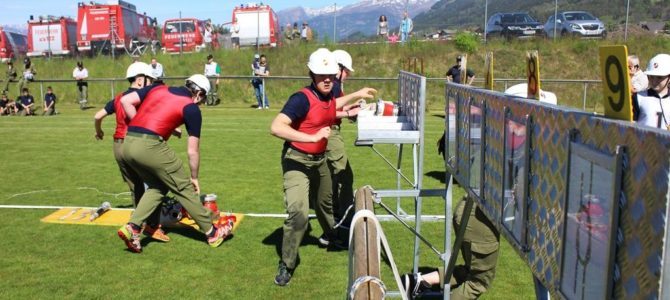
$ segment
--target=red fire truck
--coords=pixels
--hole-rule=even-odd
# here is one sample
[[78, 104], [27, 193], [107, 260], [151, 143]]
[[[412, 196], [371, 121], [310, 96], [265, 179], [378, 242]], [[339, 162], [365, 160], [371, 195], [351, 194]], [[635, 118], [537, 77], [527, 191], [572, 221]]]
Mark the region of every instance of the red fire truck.
[[112, 0], [106, 4], [90, 3], [92, 4], [79, 3], [78, 8], [77, 37], [77, 47], [80, 52], [84, 52], [91, 51], [95, 52], [103, 50], [106, 51], [124, 49], [129, 52], [146, 49], [147, 46], [153, 46], [157, 45], [155, 28], [156, 20], [143, 14], [138, 14], [135, 5], [129, 3], [121, 0]]
[[3, 63], [16, 57], [25, 54], [27, 49], [27, 40], [26, 35], [22, 34], [17, 31], [12, 30], [4, 29], [0, 26], [0, 59]]
[[200, 20], [193, 18], [182, 18], [180, 19], [170, 19], [165, 21], [162, 34], [162, 45], [165, 52], [169, 53], [192, 52], [198, 52], [205, 48], [204, 39], [205, 25], [205, 21]]
[[232, 14], [232, 21], [237, 20], [239, 27], [239, 34], [240, 46], [257, 46], [255, 45], [276, 47], [280, 40], [280, 29], [277, 15], [269, 5], [264, 5], [250, 4], [235, 7]]
[[63, 17], [46, 16], [48, 17], [41, 17], [37, 20], [28, 20], [28, 49], [27, 56], [62, 55], [74, 54], [76, 50], [76, 34], [77, 22], [71, 18]]

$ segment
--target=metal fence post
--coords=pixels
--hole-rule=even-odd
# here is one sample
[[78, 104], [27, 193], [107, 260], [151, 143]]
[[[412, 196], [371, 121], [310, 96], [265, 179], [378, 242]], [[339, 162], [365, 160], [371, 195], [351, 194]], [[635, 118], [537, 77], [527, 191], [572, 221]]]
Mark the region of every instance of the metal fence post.
[[110, 99], [114, 99], [115, 94], [114, 85], [114, 80], [112, 80], [114, 79], [110, 80], [111, 94], [111, 95]]
[[43, 103], [45, 100], [45, 94], [43, 90], [43, 82], [40, 82], [40, 94], [41, 92]]
[[[584, 82], [583, 97], [583, 110], [586, 111], [586, 103], [587, 91], [587, 87], [588, 83], [586, 82]], [[595, 111], [595, 106], [594, 109]]]

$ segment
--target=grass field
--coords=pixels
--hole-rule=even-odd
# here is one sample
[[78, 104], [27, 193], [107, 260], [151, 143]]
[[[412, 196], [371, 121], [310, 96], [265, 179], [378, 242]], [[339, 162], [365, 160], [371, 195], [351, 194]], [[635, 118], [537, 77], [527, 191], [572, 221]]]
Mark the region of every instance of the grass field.
[[[116, 227], [65, 225], [40, 223], [40, 219], [54, 211], [30, 209], [0, 209], [0, 231], [4, 234], [0, 247], [0, 299], [42, 298], [59, 299], [124, 298], [154, 298], [293, 299], [343, 299], [346, 292], [348, 257], [346, 252], [328, 252], [316, 246], [316, 238], [322, 233], [317, 221], [311, 221], [313, 230], [300, 249], [301, 263], [288, 287], [281, 288], [274, 285], [273, 280], [276, 271], [283, 219], [246, 217], [232, 239], [215, 249], [208, 247], [202, 234], [188, 230], [170, 231], [172, 241], [167, 244], [146, 242], [142, 254], [130, 254], [116, 235]], [[0, 164], [3, 186], [0, 190], [0, 204], [75, 206], [97, 206], [104, 201], [110, 201], [114, 207], [128, 207], [131, 203], [112, 156], [113, 118], [104, 122], [105, 141], [94, 140], [93, 115], [100, 106], [83, 112], [73, 103], [58, 103], [61, 114], [53, 117], [0, 117], [2, 159]], [[202, 192], [219, 194], [219, 209], [241, 213], [284, 213], [281, 174], [279, 159], [282, 142], [269, 134], [269, 124], [278, 111], [278, 104], [268, 110], [259, 111], [239, 103], [203, 108], [200, 181]], [[506, 242], [503, 241], [496, 279], [485, 299], [529, 299], [534, 297], [530, 270]], [[368, 184], [378, 188], [395, 188], [395, 175], [370, 149], [353, 147], [356, 126], [346, 123], [343, 129], [355, 174], [355, 188]], [[443, 165], [434, 146], [443, 129], [443, 119], [438, 109], [429, 112], [426, 122], [425, 188], [444, 188]], [[393, 250], [393, 255], [402, 273], [411, 270], [413, 236], [397, 222], [384, 222], [383, 226]], [[423, 232], [438, 249], [443, 249], [443, 223], [423, 223]], [[423, 214], [443, 214], [445, 202], [436, 198], [426, 198]], [[420, 265], [437, 266], [442, 262], [423, 245]], [[185, 140], [174, 139], [169, 142], [185, 161]], [[389, 267], [385, 265], [382, 277], [390, 290], [396, 290]], [[403, 199], [403, 209], [411, 213], [414, 201]], [[392, 157], [396, 148], [380, 146], [381, 151]], [[410, 170], [410, 156], [405, 156], [403, 169]], [[459, 199], [463, 192], [458, 188], [454, 199]]]

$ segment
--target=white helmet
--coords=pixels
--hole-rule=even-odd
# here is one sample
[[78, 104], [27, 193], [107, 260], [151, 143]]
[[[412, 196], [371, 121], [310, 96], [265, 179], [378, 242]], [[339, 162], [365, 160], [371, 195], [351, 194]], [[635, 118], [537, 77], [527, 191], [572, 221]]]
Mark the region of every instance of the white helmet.
[[646, 75], [657, 76], [666, 76], [670, 75], [670, 55], [666, 54], [658, 54], [650, 60], [645, 73]]
[[147, 64], [143, 62], [134, 62], [128, 68], [127, 67], [126, 78], [131, 79], [129, 78], [134, 78], [139, 75], [143, 75], [151, 78], [156, 79], [152, 74], [150, 65]]
[[354, 70], [352, 66], [352, 58], [349, 53], [343, 50], [339, 50], [332, 51], [335, 56], [337, 63], [343, 66], [347, 69], [352, 72], [354, 72]]
[[[527, 83], [521, 83], [510, 87], [503, 92], [506, 94], [511, 95], [519, 97], [527, 98], [527, 87], [528, 89]], [[557, 97], [554, 93], [546, 91], [540, 89], [540, 97], [539, 101], [556, 105], [557, 103]]]
[[319, 48], [310, 55], [308, 64], [307, 65], [310, 71], [315, 74], [320, 75], [334, 75], [338, 73], [339, 69], [337, 62], [333, 53], [329, 50], [325, 48]]
[[210, 83], [209, 81], [204, 75], [200, 74], [195, 74], [186, 79], [185, 83], [188, 85], [189, 82], [191, 82], [206, 93], [209, 93], [211, 86], [210, 88]]

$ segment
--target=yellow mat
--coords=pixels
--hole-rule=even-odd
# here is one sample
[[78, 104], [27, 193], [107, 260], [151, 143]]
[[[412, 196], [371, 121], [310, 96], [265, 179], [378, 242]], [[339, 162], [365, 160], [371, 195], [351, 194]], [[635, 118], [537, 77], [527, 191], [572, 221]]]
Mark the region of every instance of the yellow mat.
[[[67, 224], [92, 225], [113, 226], [121, 226], [127, 223], [130, 218], [132, 211], [124, 209], [123, 210], [111, 209], [92, 221], [90, 221], [92, 210], [91, 208], [61, 208], [55, 212], [41, 219], [41, 221], [46, 223]], [[184, 218], [178, 223], [174, 224], [165, 224], [166, 226], [179, 225], [190, 226], [198, 230], [198, 227], [192, 219]], [[230, 213], [236, 217], [236, 221], [232, 230], [236, 230], [245, 215], [242, 214]], [[228, 213], [221, 212], [220, 216], [223, 217]]]

